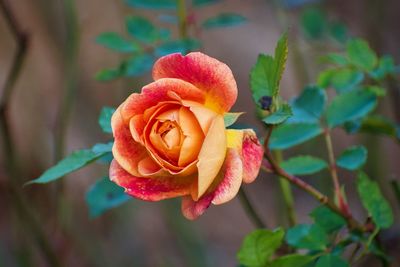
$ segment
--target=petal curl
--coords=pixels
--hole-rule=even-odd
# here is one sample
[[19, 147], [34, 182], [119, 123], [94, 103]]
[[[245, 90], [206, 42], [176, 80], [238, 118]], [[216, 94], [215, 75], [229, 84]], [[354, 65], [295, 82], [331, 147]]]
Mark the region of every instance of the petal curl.
[[260, 169], [263, 157], [263, 148], [258, 139], [254, 131], [250, 129], [244, 130], [244, 134], [242, 148], [243, 170], [243, 183], [250, 183], [254, 181], [257, 177]]
[[182, 213], [187, 219], [192, 220], [196, 219], [198, 217], [204, 213], [207, 208], [211, 205], [211, 202], [215, 194], [211, 193], [205, 195], [198, 200], [199, 201], [194, 201], [191, 196], [184, 196], [182, 199], [181, 207]]
[[223, 164], [225, 158], [226, 152], [226, 137], [225, 130], [224, 121], [222, 116], [219, 115], [215, 117], [205, 138], [201, 149], [199, 153], [197, 166], [198, 168], [198, 199], [205, 193], [216, 177], [220, 170]]
[[175, 177], [148, 178], [138, 177], [134, 176], [127, 172], [121, 167], [116, 160], [113, 160], [110, 166], [110, 179], [118, 185], [125, 188], [126, 193], [136, 198], [148, 201], [156, 201], [190, 194], [191, 184], [196, 180], [191, 177], [185, 177], [181, 178]]
[[112, 117], [111, 122], [114, 138], [114, 144], [112, 150], [113, 155], [116, 161], [128, 172], [133, 175], [140, 175], [138, 171], [138, 164], [141, 160], [147, 156], [147, 150], [139, 143], [134, 140], [132, 136], [128, 125], [124, 123], [122, 117], [120, 113], [120, 107], [114, 113]]
[[193, 85], [185, 81], [179, 79], [169, 78], [160, 79], [147, 85], [143, 87], [140, 94], [136, 93], [131, 94], [125, 101], [121, 106], [121, 114], [125, 122], [133, 116], [138, 114], [142, 114], [145, 110], [156, 105], [161, 102], [172, 100], [168, 92], [174, 92], [182, 98], [202, 103], [205, 101], [205, 93]]
[[153, 79], [158, 80], [164, 78], [177, 78], [189, 82], [205, 92], [207, 96], [204, 103], [208, 107], [219, 113], [227, 112], [235, 102], [237, 98], [237, 86], [231, 70], [227, 65], [211, 57], [199, 52], [193, 52], [183, 56], [178, 53], [167, 55], [157, 60], [153, 68]]

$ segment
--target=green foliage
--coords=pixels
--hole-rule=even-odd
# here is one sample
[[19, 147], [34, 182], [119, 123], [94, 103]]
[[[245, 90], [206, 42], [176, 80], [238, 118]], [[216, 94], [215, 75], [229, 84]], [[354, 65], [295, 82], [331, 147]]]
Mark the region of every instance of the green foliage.
[[234, 124], [237, 120], [244, 112], [236, 112], [230, 113], [228, 112], [224, 114], [224, 121], [225, 127], [228, 127]]
[[364, 146], [352, 146], [343, 151], [339, 157], [337, 158], [336, 162], [339, 167], [349, 170], [356, 170], [362, 167], [365, 163], [367, 159], [367, 155], [368, 151], [367, 150]]
[[346, 130], [350, 133], [362, 132], [367, 133], [382, 135], [386, 135], [395, 139], [400, 140], [400, 130], [399, 132], [400, 127], [388, 119], [380, 115], [371, 115], [360, 121], [354, 121], [346, 125]]
[[298, 97], [294, 99], [291, 103], [292, 110], [294, 115], [288, 119], [288, 122], [293, 123], [317, 123], [325, 109], [325, 105], [327, 98], [325, 91], [320, 88], [316, 86], [307, 86]]
[[176, 9], [176, 0], [125, 0], [125, 3], [129, 6], [136, 8], [156, 9]]
[[319, 206], [311, 212], [310, 216], [313, 218], [314, 222], [322, 228], [326, 233], [330, 234], [346, 226], [346, 222], [342, 217], [335, 213], [325, 206]]
[[245, 23], [247, 20], [246, 18], [238, 14], [232, 13], [221, 13], [216, 16], [208, 19], [203, 22], [202, 25], [205, 29], [209, 29], [222, 27], [226, 27], [235, 26]]
[[238, 261], [242, 264], [248, 267], [262, 267], [266, 265], [269, 261], [275, 250], [281, 246], [284, 236], [284, 231], [279, 228], [273, 231], [262, 229], [256, 230], [246, 236], [239, 251], [237, 255]]
[[251, 89], [254, 101], [258, 104], [259, 100], [264, 96], [276, 97], [279, 93], [279, 85], [285, 66], [287, 58], [288, 50], [288, 39], [287, 34], [283, 34], [279, 40], [275, 49], [275, 53], [274, 57], [267, 55], [260, 54], [255, 65], [253, 67], [250, 73], [250, 81]]
[[344, 66], [348, 65], [348, 59], [344, 56], [340, 54], [336, 53], [329, 53], [326, 55], [321, 57], [320, 61], [323, 63], [327, 63], [339, 66]]
[[185, 54], [191, 51], [198, 49], [201, 45], [199, 41], [195, 39], [183, 39], [179, 40], [174, 40], [165, 42], [156, 47], [155, 51], [155, 55], [158, 57], [164, 56], [173, 53], [180, 53]]
[[107, 32], [100, 34], [96, 39], [96, 43], [97, 43], [117, 52], [129, 53], [136, 52], [140, 51], [141, 49], [139, 45], [131, 41], [129, 41], [124, 38], [117, 33], [113, 32]]
[[318, 39], [322, 38], [325, 33], [325, 30], [327, 23], [325, 15], [320, 9], [316, 8], [307, 8], [303, 13], [301, 17], [301, 22], [302, 28], [306, 36], [311, 39]]
[[349, 37], [348, 35], [348, 31], [347, 27], [344, 23], [338, 22], [332, 22], [329, 26], [329, 30], [330, 34], [337, 42], [341, 43], [345, 43]]
[[86, 194], [86, 202], [89, 209], [89, 213], [92, 218], [99, 216], [108, 210], [116, 207], [126, 202], [131, 198], [125, 194], [123, 188], [110, 181], [109, 177], [104, 177], [98, 181], [90, 187]]
[[282, 104], [280, 108], [276, 111], [263, 118], [262, 121], [267, 124], [278, 124], [282, 123], [288, 119], [292, 114], [292, 112], [291, 107], [287, 104]]
[[219, 0], [192, 0], [193, 5], [198, 7], [210, 4], [215, 4], [221, 1]]
[[112, 147], [112, 142], [107, 144], [98, 144], [92, 147], [92, 149], [87, 149], [75, 151], [52, 167], [47, 170], [39, 177], [27, 183], [27, 184], [39, 183], [39, 184], [51, 182], [56, 180], [64, 176], [69, 173], [73, 172], [91, 163], [110, 152]]
[[356, 67], [363, 70], [368, 71], [372, 71], [376, 66], [378, 62], [378, 59], [376, 54], [369, 46], [367, 42], [361, 39], [354, 39], [347, 42], [347, 53], [350, 63]]
[[301, 267], [306, 266], [314, 260], [314, 257], [309, 255], [294, 254], [290, 254], [278, 258], [274, 260], [269, 264], [268, 263], [268, 267]]
[[382, 80], [387, 75], [396, 73], [395, 72], [395, 66], [393, 58], [390, 56], [384, 56], [379, 59], [379, 61], [378, 66], [373, 70], [370, 72], [369, 73], [372, 78], [376, 80]]
[[347, 92], [340, 95], [335, 98], [328, 107], [326, 116], [327, 116], [328, 127], [334, 127], [349, 121], [359, 119], [365, 116], [375, 108], [377, 103], [377, 98], [375, 94], [367, 90], [358, 89]]
[[389, 228], [393, 223], [393, 216], [391, 208], [388, 202], [383, 196], [377, 183], [369, 179], [367, 175], [363, 172], [359, 172], [357, 182], [357, 189], [361, 199], [363, 205], [366, 209], [377, 227], [382, 228]]
[[103, 107], [100, 114], [98, 121], [99, 124], [104, 133], [112, 133], [111, 122], [111, 118], [113, 114], [115, 111], [115, 109], [111, 107]]
[[281, 167], [287, 172], [290, 174], [295, 175], [307, 175], [316, 173], [322, 170], [328, 166], [326, 162], [324, 160], [314, 157], [310, 156], [306, 155], [308, 156], [299, 156], [293, 157], [281, 163]]
[[277, 126], [272, 133], [270, 139], [269, 145], [270, 149], [286, 149], [302, 143], [307, 141], [321, 134], [323, 131], [319, 124], [311, 123], [298, 123], [290, 124], [284, 123], [284, 124]]
[[328, 237], [323, 229], [319, 226], [315, 224], [310, 225], [308, 224], [300, 224], [291, 228], [287, 231], [286, 238], [286, 242], [290, 245], [296, 248], [301, 249], [307, 249], [313, 251], [324, 251], [329, 243]]
[[315, 267], [349, 267], [349, 264], [338, 256], [337, 255], [329, 254], [325, 254], [318, 259], [316, 264]]
[[159, 39], [159, 33], [157, 29], [147, 18], [140, 16], [131, 16], [126, 18], [126, 26], [128, 33], [132, 35], [135, 38], [145, 43], [151, 44], [152, 43]]
[[152, 55], [148, 54], [141, 54], [136, 56], [135, 56], [122, 63], [121, 68], [123, 74], [127, 77], [133, 77], [143, 75], [143, 74], [148, 72], [152, 67], [154, 62], [154, 58]]

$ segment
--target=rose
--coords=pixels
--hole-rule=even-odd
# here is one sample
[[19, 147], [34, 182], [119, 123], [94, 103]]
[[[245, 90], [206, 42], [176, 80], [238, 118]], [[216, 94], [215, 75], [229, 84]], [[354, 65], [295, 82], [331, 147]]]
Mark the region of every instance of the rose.
[[114, 138], [113, 153], [114, 158], [110, 167], [110, 179], [125, 189], [127, 194], [143, 200], [153, 201], [182, 196], [182, 212], [189, 220], [200, 216], [210, 204], [221, 204], [230, 200], [237, 194], [242, 182], [251, 183], [258, 174], [261, 163], [263, 151], [254, 132], [250, 129], [240, 130], [226, 129], [224, 123], [224, 115], [237, 100], [237, 86], [231, 71], [228, 66], [209, 56], [197, 52], [186, 55], [173, 54], [160, 58], [153, 67], [153, 77], [155, 81], [143, 87], [141, 93], [133, 93], [118, 108], [112, 117], [112, 126]]

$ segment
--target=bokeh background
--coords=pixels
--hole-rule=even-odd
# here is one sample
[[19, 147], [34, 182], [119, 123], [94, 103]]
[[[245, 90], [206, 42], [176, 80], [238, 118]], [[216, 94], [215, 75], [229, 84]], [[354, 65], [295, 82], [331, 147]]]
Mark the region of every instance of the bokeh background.
[[[101, 69], [118, 64], [123, 55], [112, 52], [95, 43], [96, 36], [105, 31], [124, 32], [124, 17], [133, 14], [146, 16], [158, 25], [162, 25], [158, 18], [161, 13], [176, 15], [174, 11], [154, 11], [131, 8], [121, 0], [13, 0], [7, 1], [18, 26], [28, 34], [27, 53], [7, 109], [12, 142], [11, 150], [1, 139], [0, 170], [0, 267], [29, 266], [141, 266], [158, 267], [181, 266], [237, 266], [236, 255], [244, 236], [255, 228], [236, 199], [225, 205], [212, 207], [196, 221], [190, 222], [182, 217], [178, 200], [150, 203], [134, 200], [91, 220], [85, 201], [85, 192], [99, 178], [108, 174], [106, 165], [92, 165], [53, 184], [22, 187], [23, 183], [37, 177], [60, 158], [74, 150], [89, 147], [98, 142], [108, 142], [111, 136], [104, 135], [96, 122], [102, 106], [117, 106], [131, 93], [152, 80], [149, 74], [107, 82], [95, 81], [94, 76]], [[400, 63], [400, 2], [396, 0], [329, 0], [323, 1], [291, 0], [227, 0], [192, 10], [197, 22], [221, 12], [235, 12], [247, 18], [247, 23], [236, 27], [203, 30], [199, 36], [204, 52], [228, 64], [236, 77], [239, 89], [239, 97], [233, 111], [246, 111], [240, 122], [256, 128], [263, 135], [262, 125], [257, 121], [249, 87], [248, 74], [259, 53], [272, 53], [279, 35], [289, 29], [289, 63], [282, 82], [282, 93], [288, 99], [298, 93], [306, 84], [315, 82], [317, 73], [322, 68], [317, 59], [325, 52], [339, 50], [338, 46], [330, 39], [311, 40], [303, 33], [300, 25], [303, 12], [310, 7], [320, 7], [328, 19], [344, 23], [350, 35], [365, 38], [380, 55], [391, 54]], [[340, 130], [333, 133], [336, 154], [351, 143], [365, 143], [370, 150], [366, 169], [381, 185], [395, 212], [396, 222], [392, 229], [383, 233], [382, 237], [388, 245], [389, 254], [398, 260], [400, 248], [399, 208], [389, 184], [390, 179], [400, 180], [399, 145], [386, 137], [348, 136]], [[273, 176], [260, 174], [258, 181], [245, 187], [254, 205], [271, 229], [286, 223], [278, 182]], [[17, 49], [16, 41], [3, 14], [0, 17], [0, 93], [3, 88]], [[400, 118], [399, 87], [394, 86], [380, 107], [381, 112], [399, 122]], [[309, 221], [307, 214], [318, 204], [303, 192], [294, 189], [299, 220], [303, 222]], [[339, 175], [349, 193], [349, 202], [359, 219], [366, 215], [354, 194], [354, 176], [344, 171]], [[290, 151], [287, 155], [303, 152], [326, 156], [325, 148], [317, 138], [309, 144], [300, 146]], [[326, 192], [330, 192], [330, 182], [325, 172], [307, 179]], [[13, 163], [19, 171], [17, 177], [10, 177], [8, 170]], [[58, 146], [60, 131], [64, 137], [63, 150]], [[364, 262], [359, 266], [375, 266], [374, 260], [368, 259], [368, 263]], [[57, 255], [52, 265], [47, 259], [52, 252]], [[29, 221], [23, 212], [29, 212], [37, 223]], [[174, 36], [178, 35], [176, 27], [168, 25]], [[11, 152], [16, 162], [9, 161]], [[399, 261], [394, 261], [393, 266], [400, 266]], [[45, 241], [41, 236], [38, 232], [44, 232]]]

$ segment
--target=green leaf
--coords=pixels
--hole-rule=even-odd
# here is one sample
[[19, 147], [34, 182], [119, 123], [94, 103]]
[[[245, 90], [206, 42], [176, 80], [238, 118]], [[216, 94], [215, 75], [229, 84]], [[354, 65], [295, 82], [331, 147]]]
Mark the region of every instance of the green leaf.
[[152, 55], [148, 54], [140, 54], [129, 59], [122, 64], [122, 68], [124, 76], [129, 77], [136, 77], [144, 74], [150, 71], [152, 68], [154, 62], [154, 58]]
[[140, 16], [131, 16], [126, 18], [126, 27], [129, 34], [141, 41], [148, 44], [152, 44], [153, 43], [159, 39], [159, 33], [157, 29], [147, 18]]
[[354, 88], [361, 83], [364, 79], [364, 75], [362, 72], [355, 70], [347, 68], [343, 68], [345, 69], [340, 69], [334, 72], [333, 72], [331, 77], [330, 82], [333, 88], [335, 88], [338, 93], [341, 93], [346, 92]]
[[317, 123], [321, 116], [324, 111], [325, 105], [327, 99], [326, 92], [322, 89], [316, 86], [307, 86], [302, 92], [300, 96], [294, 99], [291, 104], [292, 110], [294, 115], [288, 119], [288, 123], [297, 123], [302, 122], [313, 123]]
[[95, 78], [98, 82], [99, 81], [105, 82], [114, 80], [120, 77], [121, 76], [121, 72], [120, 69], [104, 69], [95, 74]]
[[277, 248], [281, 246], [283, 239], [284, 235], [284, 231], [279, 228], [273, 231], [262, 229], [256, 230], [246, 236], [237, 255], [238, 261], [242, 264], [248, 267], [260, 267], [265, 266]]
[[319, 135], [324, 131], [322, 129], [319, 124], [305, 123], [285, 124], [287, 123], [280, 125], [274, 129], [272, 133], [269, 141], [269, 145], [270, 149], [286, 149], [302, 143], [307, 141]]
[[375, 94], [367, 90], [353, 90], [342, 94], [334, 98], [327, 110], [327, 120], [329, 127], [334, 127], [344, 123], [348, 121], [359, 119], [365, 116], [375, 108], [377, 103], [377, 98]]
[[328, 53], [328, 54], [322, 57], [321, 57], [320, 61], [324, 63], [328, 63], [340, 66], [344, 66], [348, 64], [348, 59], [344, 56], [340, 54], [334, 53]]
[[318, 259], [316, 264], [315, 267], [349, 267], [350, 265], [345, 261], [338, 256], [330, 254], [325, 254]]
[[371, 86], [367, 86], [366, 85], [365, 90], [367, 90], [373, 93], [378, 97], [382, 97], [386, 96], [386, 89], [382, 87], [374, 85], [369, 85]]
[[125, 39], [117, 33], [113, 32], [107, 32], [100, 34], [96, 39], [96, 43], [97, 43], [115, 51], [119, 52], [128, 53], [136, 52], [141, 50], [141, 47], [137, 44], [133, 42], [129, 41]]
[[164, 56], [173, 53], [178, 53], [185, 54], [191, 51], [198, 49], [201, 45], [201, 44], [198, 40], [194, 39], [183, 39], [181, 40], [176, 40], [170, 41], [163, 43], [157, 47], [156, 47], [155, 51], [155, 55], [158, 57]]
[[318, 39], [322, 38], [325, 32], [326, 26], [326, 19], [325, 15], [320, 9], [316, 8], [309, 8], [304, 11], [304, 12], [301, 17], [301, 22], [302, 28], [306, 36], [311, 39]]
[[37, 183], [41, 184], [51, 182], [56, 180], [64, 176], [69, 173], [73, 172], [93, 162], [111, 151], [112, 144], [97, 144], [91, 149], [87, 149], [75, 151], [52, 167], [45, 171], [41, 176], [36, 179], [29, 181], [26, 185]]
[[396, 138], [396, 126], [393, 122], [386, 118], [380, 115], [371, 115], [362, 120], [362, 122], [359, 131], [362, 132], [370, 133], [375, 134], [381, 134]]
[[283, 104], [278, 110], [270, 114], [261, 120], [265, 123], [268, 124], [278, 124], [282, 123], [288, 119], [292, 114], [292, 112], [291, 107], [287, 104]]
[[115, 111], [115, 109], [111, 107], [103, 107], [100, 114], [98, 121], [99, 124], [104, 133], [112, 133], [111, 123], [111, 119], [112, 115]]
[[377, 68], [371, 71], [369, 74], [372, 78], [376, 80], [380, 80], [384, 78], [386, 75], [395, 73], [395, 66], [394, 62], [393, 57], [389, 56], [384, 56], [379, 59], [379, 63]]
[[335, 213], [325, 206], [322, 205], [313, 210], [310, 215], [313, 219], [315, 223], [319, 225], [322, 229], [324, 229], [326, 233], [330, 234], [346, 226], [346, 222], [342, 217]]
[[361, 168], [365, 163], [367, 159], [367, 153], [368, 153], [367, 149], [363, 146], [353, 146], [343, 151], [336, 161], [337, 165], [342, 168], [349, 170], [355, 170]]
[[348, 31], [347, 27], [344, 23], [338, 22], [334, 22], [330, 25], [329, 26], [329, 31], [331, 35], [334, 39], [340, 43], [344, 43], [348, 40], [349, 36], [348, 35]]
[[375, 181], [370, 180], [366, 174], [362, 172], [359, 172], [357, 182], [357, 189], [361, 199], [363, 205], [366, 209], [377, 227], [382, 228], [389, 228], [393, 223], [393, 216], [391, 208], [387, 200], [384, 198], [378, 185]]
[[328, 69], [319, 73], [317, 80], [317, 84], [318, 86], [326, 89], [327, 88], [331, 85], [331, 80], [334, 74], [337, 70], [335, 69]]
[[266, 266], [271, 267], [304, 267], [308, 264], [314, 260], [314, 257], [309, 255], [293, 254], [290, 254], [278, 258], [274, 260], [269, 264]]
[[176, 0], [125, 0], [125, 3], [129, 6], [136, 8], [155, 9], [176, 9], [177, 5], [176, 4]]
[[275, 53], [274, 58], [268, 55], [260, 54], [255, 65], [253, 67], [250, 73], [250, 82], [252, 94], [254, 100], [259, 106], [259, 100], [264, 96], [268, 96], [273, 97], [278, 96], [279, 92], [279, 84], [284, 71], [287, 58], [288, 50], [288, 38], [285, 32], [278, 41], [277, 45], [275, 49]]
[[234, 124], [237, 120], [244, 112], [238, 112], [230, 113], [228, 112], [224, 114], [224, 121], [225, 127], [228, 127]]
[[373, 70], [376, 66], [378, 62], [378, 59], [376, 54], [369, 46], [367, 42], [361, 39], [353, 39], [347, 42], [347, 52], [350, 63], [359, 68], [364, 70], [369, 71]]
[[216, 16], [208, 19], [203, 22], [202, 25], [205, 29], [209, 29], [222, 27], [226, 27], [235, 26], [245, 23], [247, 20], [246, 18], [238, 14], [232, 13], [221, 13]]
[[104, 177], [96, 182], [95, 184], [90, 187], [86, 194], [86, 202], [89, 208], [89, 213], [92, 218], [99, 216], [108, 210], [116, 207], [128, 201], [130, 197], [124, 193], [124, 189], [115, 184], [114, 182], [110, 181], [109, 177]]
[[326, 162], [323, 160], [315, 157], [309, 156], [297, 156], [289, 159], [281, 163], [280, 165], [284, 170], [290, 174], [295, 175], [307, 175], [316, 173], [322, 170], [328, 166]]
[[320, 226], [314, 224], [312, 225], [304, 224], [300, 224], [291, 228], [287, 231], [286, 238], [287, 243], [292, 246], [296, 248], [302, 249], [317, 250], [325, 250], [329, 242], [328, 237], [324, 231]]

